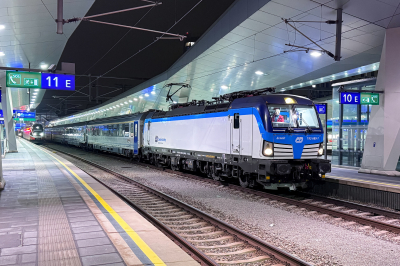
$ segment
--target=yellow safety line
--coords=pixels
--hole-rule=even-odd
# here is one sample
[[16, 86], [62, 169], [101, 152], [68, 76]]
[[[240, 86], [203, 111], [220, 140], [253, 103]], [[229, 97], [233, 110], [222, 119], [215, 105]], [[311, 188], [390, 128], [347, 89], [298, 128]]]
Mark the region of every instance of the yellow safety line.
[[400, 185], [398, 185], [386, 183], [377, 182], [373, 181], [363, 180], [351, 178], [349, 178], [338, 176], [328, 175], [330, 176], [326, 176], [329, 178], [330, 177], [335, 177], [339, 179], [349, 180], [352, 181], [356, 181], [364, 183], [369, 183], [383, 185], [396, 187], [400, 187]]
[[42, 149], [45, 152], [58, 161], [62, 165], [82, 183], [97, 199], [103, 206], [113, 217], [136, 244], [151, 261], [155, 265], [166, 265], [157, 255], [141, 238], [124, 220], [117, 212], [113, 210], [111, 206], [109, 206], [107, 202], [93, 189], [80, 177], [71, 169], [66, 165], [58, 159], [46, 151]]

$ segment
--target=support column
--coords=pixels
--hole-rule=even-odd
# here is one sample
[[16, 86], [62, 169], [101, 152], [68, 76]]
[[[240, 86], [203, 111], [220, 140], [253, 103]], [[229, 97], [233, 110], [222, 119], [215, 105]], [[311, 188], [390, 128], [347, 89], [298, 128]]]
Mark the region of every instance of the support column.
[[400, 154], [400, 85], [400, 53], [397, 51], [400, 46], [400, 28], [392, 28], [386, 30], [385, 38], [381, 56], [379, 72], [375, 90], [385, 92], [380, 95], [380, 106], [372, 106], [370, 118], [361, 168], [358, 172], [371, 173], [375, 173], [400, 176], [400, 172], [395, 171]]
[[13, 115], [13, 111], [11, 97], [11, 92], [10, 88], [6, 88], [5, 79], [2, 79], [1, 81], [2, 91], [1, 89], [2, 104], [2, 108], [4, 116], [4, 122], [6, 130], [6, 138], [8, 142], [9, 151], [7, 151], [11, 153], [14, 152], [18, 152], [17, 149], [16, 138], [14, 124]]

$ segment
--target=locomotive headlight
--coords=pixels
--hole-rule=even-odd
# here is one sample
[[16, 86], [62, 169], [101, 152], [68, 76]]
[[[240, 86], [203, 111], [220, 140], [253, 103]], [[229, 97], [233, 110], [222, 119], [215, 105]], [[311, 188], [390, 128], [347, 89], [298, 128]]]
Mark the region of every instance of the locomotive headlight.
[[320, 143], [318, 153], [319, 157], [320, 156], [324, 154], [323, 143]]
[[263, 155], [266, 156], [270, 157], [273, 156], [273, 143], [265, 141], [264, 140], [263, 149]]

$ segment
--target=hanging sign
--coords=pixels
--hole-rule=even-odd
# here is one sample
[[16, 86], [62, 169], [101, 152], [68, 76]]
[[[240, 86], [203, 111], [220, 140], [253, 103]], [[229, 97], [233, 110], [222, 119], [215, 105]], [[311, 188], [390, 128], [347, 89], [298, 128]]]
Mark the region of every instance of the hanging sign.
[[379, 94], [377, 93], [361, 93], [361, 104], [370, 105], [379, 105]]
[[8, 87], [21, 88], [41, 88], [41, 73], [33, 72], [28, 72], [10, 71], [6, 71], [6, 86]]
[[356, 92], [341, 92], [340, 95], [340, 101], [339, 99], [340, 104], [360, 104], [360, 93]]
[[71, 91], [75, 90], [75, 76], [73, 75], [67, 75], [48, 73], [42, 73], [42, 89], [46, 89], [65, 90], [71, 90]]
[[44, 89], [67, 90], [75, 90], [75, 75], [68, 75], [49, 73], [28, 72], [14, 71], [6, 71], [6, 86], [13, 88], [37, 88]]
[[349, 92], [340, 92], [340, 104], [351, 104], [372, 105], [379, 105], [379, 93], [369, 93]]
[[30, 112], [19, 110], [14, 110], [13, 113], [14, 113], [14, 117], [16, 117], [13, 119], [25, 119], [29, 118], [31, 119], [36, 117], [36, 113], [34, 112]]

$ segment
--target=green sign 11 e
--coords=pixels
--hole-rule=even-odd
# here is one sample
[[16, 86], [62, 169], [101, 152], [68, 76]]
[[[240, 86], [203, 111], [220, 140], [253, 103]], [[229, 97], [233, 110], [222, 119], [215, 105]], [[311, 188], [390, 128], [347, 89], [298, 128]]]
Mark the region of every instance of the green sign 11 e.
[[361, 104], [364, 105], [379, 105], [379, 93], [361, 93]]
[[33, 72], [28, 72], [10, 71], [6, 71], [6, 86], [8, 87], [21, 88], [41, 88], [41, 73]]

